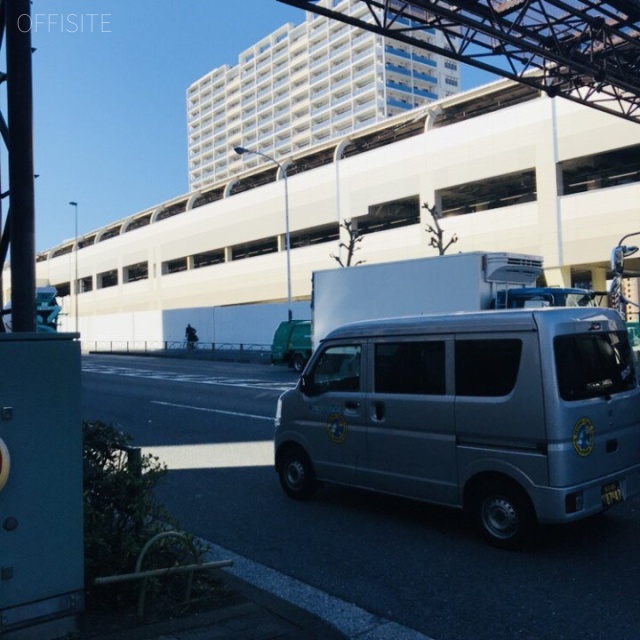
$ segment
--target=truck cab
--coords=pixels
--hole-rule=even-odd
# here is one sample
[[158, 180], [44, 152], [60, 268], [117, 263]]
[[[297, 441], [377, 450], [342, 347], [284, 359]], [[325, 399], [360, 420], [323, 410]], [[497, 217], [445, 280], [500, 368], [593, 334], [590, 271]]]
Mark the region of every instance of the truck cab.
[[288, 320], [280, 323], [274, 335], [271, 350], [271, 362], [274, 364], [286, 364], [300, 374], [310, 357], [312, 349], [311, 344], [311, 323], [307, 320]]
[[597, 306], [595, 302], [596, 293], [587, 289], [575, 288], [545, 287], [524, 287], [497, 291], [494, 308], [501, 309], [559, 307], [592, 307]]

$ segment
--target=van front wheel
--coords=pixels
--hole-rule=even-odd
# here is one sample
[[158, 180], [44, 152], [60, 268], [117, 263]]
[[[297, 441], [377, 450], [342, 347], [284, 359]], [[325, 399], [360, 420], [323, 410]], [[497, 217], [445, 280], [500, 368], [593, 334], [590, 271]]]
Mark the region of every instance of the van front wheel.
[[507, 549], [515, 549], [520, 547], [529, 537], [535, 525], [535, 516], [533, 508], [526, 494], [518, 487], [510, 483], [496, 482], [482, 486], [476, 494], [475, 511], [481, 531], [485, 540], [495, 547]]
[[308, 457], [304, 451], [298, 447], [292, 447], [284, 453], [280, 462], [278, 469], [279, 477], [282, 488], [289, 497], [296, 499], [304, 499], [310, 497], [315, 491], [317, 484], [314, 470]]

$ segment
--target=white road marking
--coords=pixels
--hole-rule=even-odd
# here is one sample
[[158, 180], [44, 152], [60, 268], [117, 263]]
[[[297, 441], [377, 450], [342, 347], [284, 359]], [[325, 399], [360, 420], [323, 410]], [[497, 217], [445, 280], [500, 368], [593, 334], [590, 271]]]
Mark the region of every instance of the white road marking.
[[294, 387], [296, 382], [272, 382], [256, 379], [250, 379], [229, 378], [196, 374], [160, 373], [145, 369], [131, 368], [85, 363], [82, 367], [82, 371], [95, 374], [112, 375], [179, 382], [195, 384], [202, 384], [226, 386], [261, 389], [273, 391], [285, 391]]
[[167, 465], [169, 470], [213, 469], [251, 467], [271, 467], [274, 463], [274, 454], [273, 441], [222, 443], [212, 443], [141, 447], [142, 455], [151, 454]]
[[274, 416], [267, 416], [230, 411], [209, 408], [190, 405], [186, 405], [161, 401], [151, 401], [151, 403], [160, 405], [206, 412], [215, 413], [240, 417], [272, 421], [274, 420]]

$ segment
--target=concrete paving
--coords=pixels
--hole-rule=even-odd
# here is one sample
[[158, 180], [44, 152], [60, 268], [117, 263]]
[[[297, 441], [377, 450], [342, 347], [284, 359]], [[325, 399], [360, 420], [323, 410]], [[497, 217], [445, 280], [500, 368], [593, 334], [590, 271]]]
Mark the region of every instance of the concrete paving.
[[85, 636], [89, 640], [432, 640], [423, 634], [365, 611], [359, 607], [211, 543], [206, 542], [210, 549], [210, 556], [207, 560], [233, 560], [233, 566], [224, 569], [225, 581], [245, 597], [246, 602], [219, 610], [97, 635]]

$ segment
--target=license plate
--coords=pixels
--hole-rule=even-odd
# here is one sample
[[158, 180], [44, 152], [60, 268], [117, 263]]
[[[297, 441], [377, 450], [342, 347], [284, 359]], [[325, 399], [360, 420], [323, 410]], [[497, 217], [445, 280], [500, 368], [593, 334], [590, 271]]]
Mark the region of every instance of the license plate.
[[601, 492], [602, 497], [602, 501], [604, 505], [609, 506], [619, 503], [623, 501], [623, 497], [619, 482], [617, 481], [603, 485]]

